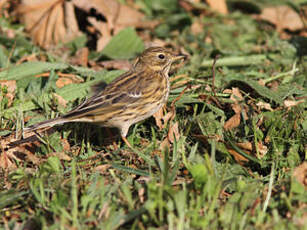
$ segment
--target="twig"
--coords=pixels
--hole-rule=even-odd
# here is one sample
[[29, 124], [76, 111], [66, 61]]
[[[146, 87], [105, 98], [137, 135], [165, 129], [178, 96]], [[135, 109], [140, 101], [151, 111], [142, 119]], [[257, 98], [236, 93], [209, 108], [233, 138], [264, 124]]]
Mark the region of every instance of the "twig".
[[215, 97], [216, 97], [215, 84], [215, 68], [216, 62], [218, 59], [220, 55], [216, 55], [213, 62], [212, 69], [212, 89], [214, 96]]
[[269, 184], [268, 192], [263, 206], [263, 210], [261, 211], [266, 212], [269, 202], [269, 201], [271, 197], [273, 185], [274, 179], [275, 165], [273, 161], [271, 168], [272, 166], [271, 170]]

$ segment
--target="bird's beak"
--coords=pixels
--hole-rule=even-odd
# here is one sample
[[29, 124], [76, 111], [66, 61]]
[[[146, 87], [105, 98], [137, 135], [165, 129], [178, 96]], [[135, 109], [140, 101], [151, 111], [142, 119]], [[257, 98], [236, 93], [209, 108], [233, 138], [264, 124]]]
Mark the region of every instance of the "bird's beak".
[[177, 54], [179, 55], [174, 55], [173, 58], [173, 62], [175, 62], [183, 59], [184, 60], [185, 60], [189, 57], [187, 55], [181, 54]]

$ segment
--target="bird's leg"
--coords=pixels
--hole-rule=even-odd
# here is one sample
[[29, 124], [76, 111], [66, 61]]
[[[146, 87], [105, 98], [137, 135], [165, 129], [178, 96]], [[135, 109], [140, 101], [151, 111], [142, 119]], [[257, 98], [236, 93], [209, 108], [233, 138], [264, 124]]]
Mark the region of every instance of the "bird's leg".
[[118, 146], [115, 140], [114, 139], [114, 135], [111, 130], [107, 127], [106, 126], [106, 130], [108, 135], [111, 140], [113, 139], [112, 144], [115, 150], [118, 150]]
[[121, 135], [122, 139], [130, 149], [133, 149], [131, 145], [127, 139], [126, 137], [122, 136]]

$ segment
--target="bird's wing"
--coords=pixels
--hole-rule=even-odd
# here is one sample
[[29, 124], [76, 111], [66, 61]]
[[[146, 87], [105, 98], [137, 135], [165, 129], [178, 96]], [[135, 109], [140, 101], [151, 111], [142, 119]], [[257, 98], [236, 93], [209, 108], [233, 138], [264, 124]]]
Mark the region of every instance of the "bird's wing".
[[[127, 107], [142, 101], [144, 87], [146, 83], [146, 72], [135, 72], [129, 71], [116, 79], [104, 88], [101, 92], [97, 92], [91, 97], [86, 100], [81, 104], [77, 107], [62, 117], [66, 119], [73, 120], [84, 117], [101, 116], [105, 114], [111, 114], [115, 115], [124, 111]], [[103, 121], [103, 117], [99, 118]]]

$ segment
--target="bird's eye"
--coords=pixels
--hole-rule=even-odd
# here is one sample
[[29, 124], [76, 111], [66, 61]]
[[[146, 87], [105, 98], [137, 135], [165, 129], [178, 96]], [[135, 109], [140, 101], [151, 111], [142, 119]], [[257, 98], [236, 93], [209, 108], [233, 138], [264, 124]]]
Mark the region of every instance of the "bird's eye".
[[161, 59], [164, 59], [166, 57], [162, 54], [160, 54], [157, 56]]

